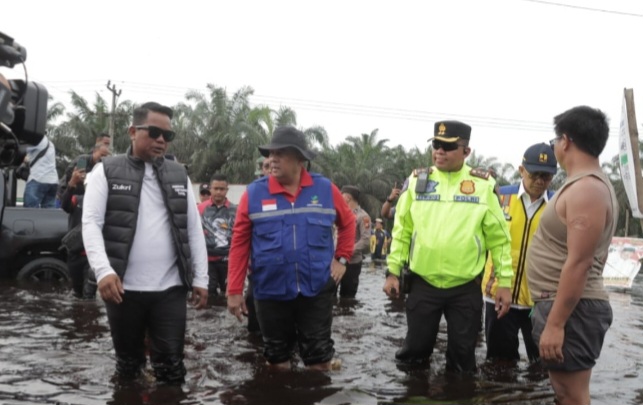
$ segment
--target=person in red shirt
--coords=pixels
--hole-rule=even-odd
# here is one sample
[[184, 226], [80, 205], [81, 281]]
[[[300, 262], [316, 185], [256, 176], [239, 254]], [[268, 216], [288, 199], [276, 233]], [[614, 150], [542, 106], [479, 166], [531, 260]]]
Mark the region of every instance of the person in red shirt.
[[226, 290], [228, 267], [228, 256], [236, 211], [236, 206], [227, 199], [228, 186], [227, 177], [222, 174], [213, 174], [210, 184], [210, 198], [197, 205], [198, 210], [202, 220], [208, 254], [209, 286], [209, 295], [214, 296], [218, 295], [217, 288], [221, 294], [225, 295]]
[[[346, 264], [352, 255], [355, 235], [355, 218], [336, 186], [321, 175], [309, 173], [304, 164], [315, 157], [315, 153], [307, 148], [304, 134], [293, 127], [279, 127], [274, 132], [271, 143], [259, 148], [261, 155], [271, 158], [271, 175], [255, 180], [242, 195], [236, 216], [229, 259], [228, 296], [228, 310], [240, 320], [247, 310], [242, 294], [249, 261], [256, 308], [264, 343], [264, 356], [271, 367], [283, 370], [290, 368], [292, 351], [296, 343], [306, 368], [318, 370], [330, 370], [334, 365], [332, 361], [335, 352], [331, 335], [333, 297], [336, 286], [341, 280], [346, 270]], [[333, 246], [333, 221], [337, 228], [337, 247]]]

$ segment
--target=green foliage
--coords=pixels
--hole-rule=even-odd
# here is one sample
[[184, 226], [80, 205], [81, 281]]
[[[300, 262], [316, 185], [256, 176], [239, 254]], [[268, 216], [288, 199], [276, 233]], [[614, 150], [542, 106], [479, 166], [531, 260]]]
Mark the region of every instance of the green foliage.
[[[254, 179], [255, 163], [259, 155], [258, 146], [269, 143], [275, 128], [284, 125], [297, 126], [297, 113], [289, 107], [283, 105], [276, 111], [265, 105], [254, 105], [249, 101], [255, 91], [250, 87], [243, 87], [231, 94], [224, 88], [208, 83], [205, 92], [193, 91], [186, 93], [185, 100], [173, 106], [175, 112], [173, 124], [177, 137], [168, 150], [181, 162], [187, 165], [193, 182], [207, 182], [214, 173], [225, 173], [230, 183], [247, 184]], [[401, 146], [389, 146], [389, 139], [378, 139], [378, 129], [356, 136], [347, 136], [345, 141], [335, 146], [330, 146], [327, 131], [321, 126], [300, 129], [305, 133], [310, 147], [319, 153], [310, 170], [324, 174], [340, 187], [350, 184], [361, 188], [360, 205], [374, 218], [379, 217], [382, 204], [394, 186], [400, 187], [414, 169], [432, 166], [432, 151], [428, 144], [423, 150], [417, 147], [407, 150]], [[47, 133], [56, 146], [58, 171], [60, 175], [72, 159], [82, 153], [88, 153], [94, 145], [96, 134], [108, 131], [111, 106], [97, 93], [92, 103], [71, 90], [71, 105], [68, 111], [63, 104], [49, 100]], [[633, 219], [620, 175], [617, 155], [610, 162], [603, 165], [603, 169], [610, 177], [618, 198], [620, 211], [617, 234], [642, 237], [643, 233], [641, 222]], [[128, 131], [135, 105], [132, 101], [122, 101], [116, 106], [113, 145], [114, 153], [124, 153], [130, 143]], [[485, 157], [472, 152], [467, 161], [470, 166], [494, 170], [500, 186], [520, 181], [520, 174], [512, 164], [499, 162], [496, 157]], [[566, 173], [560, 169], [552, 182], [552, 189], [558, 189], [566, 179]]]

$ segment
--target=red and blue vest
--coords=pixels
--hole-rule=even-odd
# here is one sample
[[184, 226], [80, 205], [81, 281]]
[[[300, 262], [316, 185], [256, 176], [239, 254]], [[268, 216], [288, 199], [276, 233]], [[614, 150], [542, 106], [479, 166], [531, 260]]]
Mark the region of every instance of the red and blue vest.
[[314, 185], [302, 188], [300, 193], [292, 204], [283, 194], [270, 194], [267, 177], [256, 180], [248, 186], [248, 214], [252, 223], [251, 250], [251, 278], [255, 299], [288, 300], [296, 298], [298, 294], [308, 297], [317, 295], [330, 279], [330, 269], [334, 254], [333, 226], [336, 216], [331, 182], [321, 175], [311, 173]]

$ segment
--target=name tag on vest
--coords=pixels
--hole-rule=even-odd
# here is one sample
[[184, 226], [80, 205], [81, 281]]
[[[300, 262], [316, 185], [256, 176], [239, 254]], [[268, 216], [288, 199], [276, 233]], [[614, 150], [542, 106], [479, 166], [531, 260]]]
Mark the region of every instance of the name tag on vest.
[[475, 203], [479, 203], [479, 197], [475, 196], [459, 195], [455, 195], [454, 198], [454, 202], [460, 202]]
[[133, 185], [134, 184], [120, 181], [118, 182], [113, 182], [109, 184], [109, 189], [111, 194], [123, 194], [127, 195], [132, 194], [133, 190]]
[[439, 201], [440, 199], [440, 195], [438, 194], [417, 194], [416, 196], [416, 200], [419, 201]]

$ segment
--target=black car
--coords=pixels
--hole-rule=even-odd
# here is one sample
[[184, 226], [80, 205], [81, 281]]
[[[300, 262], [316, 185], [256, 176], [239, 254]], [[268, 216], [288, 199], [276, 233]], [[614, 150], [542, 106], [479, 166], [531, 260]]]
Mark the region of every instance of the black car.
[[70, 279], [66, 263], [66, 252], [61, 247], [61, 240], [68, 230], [67, 213], [60, 209], [46, 209], [26, 208], [16, 205], [16, 180], [12, 169], [3, 169], [0, 178], [0, 278], [16, 278], [20, 280], [66, 282]]

